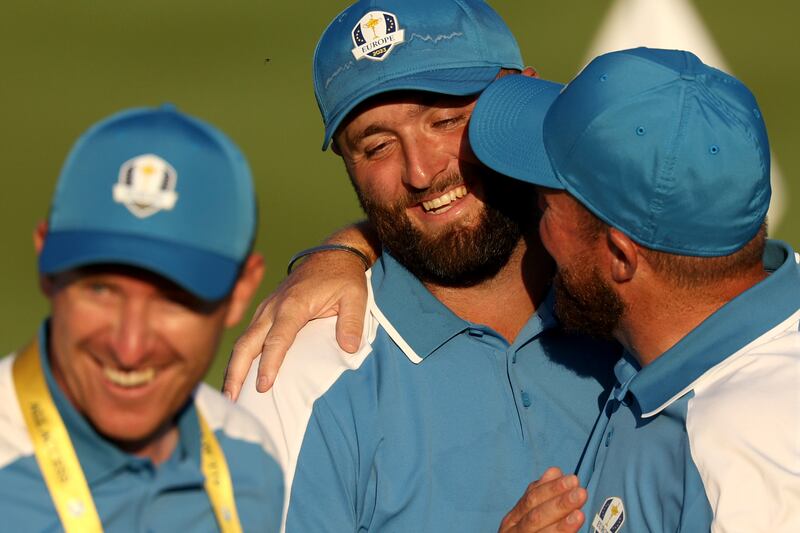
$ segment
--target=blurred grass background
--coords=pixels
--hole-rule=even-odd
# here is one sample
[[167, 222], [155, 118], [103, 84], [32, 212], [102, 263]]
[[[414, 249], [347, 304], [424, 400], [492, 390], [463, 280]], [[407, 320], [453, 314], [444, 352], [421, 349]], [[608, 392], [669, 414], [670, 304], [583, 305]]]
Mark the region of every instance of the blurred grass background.
[[[311, 84], [311, 60], [315, 43], [328, 21], [348, 4], [341, 1], [247, 2], [173, 1], [101, 2], [87, 0], [23, 2], [11, 0], [0, 7], [0, 107], [0, 159], [3, 175], [0, 190], [0, 231], [4, 250], [0, 283], [0, 355], [12, 351], [32, 337], [48, 306], [39, 293], [31, 235], [37, 221], [46, 218], [50, 195], [62, 163], [73, 141], [92, 123], [122, 108], [170, 102], [221, 127], [242, 147], [253, 168], [261, 209], [261, 224], [257, 247], [267, 258], [268, 273], [258, 299], [275, 288], [293, 251], [315, 244], [334, 229], [360, 217], [360, 211], [337, 156], [319, 151], [322, 131]], [[797, 26], [800, 5], [788, 0], [742, 3], [719, 0], [695, 0], [696, 6], [735, 74], [756, 93], [767, 121], [774, 152], [780, 162], [790, 199], [782, 225], [771, 227], [771, 234], [800, 246], [799, 184], [800, 152], [790, 147], [800, 145], [800, 61], [797, 49]], [[565, 82], [584, 64], [584, 55], [611, 1], [547, 0], [536, 1], [491, 0], [518, 38], [525, 60], [547, 78]], [[228, 332], [207, 381], [218, 387], [230, 348], [240, 328]]]

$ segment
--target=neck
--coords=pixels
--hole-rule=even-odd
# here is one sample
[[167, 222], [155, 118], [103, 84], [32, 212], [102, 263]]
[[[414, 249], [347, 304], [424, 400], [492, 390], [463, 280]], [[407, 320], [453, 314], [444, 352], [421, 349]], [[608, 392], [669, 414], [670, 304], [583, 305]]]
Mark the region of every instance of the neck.
[[179, 430], [172, 422], [162, 427], [154, 434], [140, 441], [111, 441], [120, 449], [125, 452], [138, 457], [147, 458], [157, 465], [166, 461], [172, 454], [177, 446], [179, 439]]
[[554, 268], [552, 260], [544, 249], [537, 236], [526, 240], [521, 239], [512, 253], [508, 261], [495, 276], [473, 286], [467, 287], [449, 287], [428, 283], [424, 284], [431, 293], [459, 317], [467, 321], [488, 326], [495, 330], [509, 342], [513, 341], [545, 297], [552, 278]]
[[643, 367], [651, 363], [671, 348], [709, 317], [730, 301], [765, 278], [767, 274], [760, 268], [744, 276], [729, 280], [705, 288], [680, 289], [657, 282], [646, 296], [635, 301], [626, 301], [627, 310], [614, 336], [630, 353], [634, 355]]

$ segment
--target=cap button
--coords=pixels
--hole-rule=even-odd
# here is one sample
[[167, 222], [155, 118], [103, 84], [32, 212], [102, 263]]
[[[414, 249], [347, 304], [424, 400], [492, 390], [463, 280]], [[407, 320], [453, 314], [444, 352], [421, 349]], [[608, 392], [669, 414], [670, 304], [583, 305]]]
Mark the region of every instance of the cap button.
[[169, 102], [165, 102], [160, 105], [159, 108], [161, 111], [170, 112], [176, 112], [178, 107], [174, 104]]

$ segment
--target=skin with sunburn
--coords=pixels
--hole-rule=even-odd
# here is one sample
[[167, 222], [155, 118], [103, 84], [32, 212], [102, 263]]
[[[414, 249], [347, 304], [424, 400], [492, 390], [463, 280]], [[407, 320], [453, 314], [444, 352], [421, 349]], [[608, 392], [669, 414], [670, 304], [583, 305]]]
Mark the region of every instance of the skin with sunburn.
[[[230, 296], [223, 301], [212, 304], [202, 302], [163, 278], [134, 268], [102, 266], [70, 271], [41, 278], [40, 284], [52, 307], [49, 352], [55, 378], [74, 407], [89, 420], [96, 430], [128, 453], [150, 458], [156, 465], [169, 457], [178, 441], [178, 432], [172, 419], [185, 402], [210, 365], [224, 329], [239, 321], [263, 275], [263, 260], [253, 254], [246, 262], [241, 276]], [[36, 248], [40, 251], [46, 238], [46, 226], [42, 223], [34, 236]]]
[[[522, 239], [519, 227], [515, 239], [506, 245], [498, 265], [486, 270], [482, 254], [487, 240], [493, 242], [500, 238], [487, 233], [490, 223], [484, 214], [495, 206], [489, 206], [488, 178], [497, 181], [503, 179], [487, 171], [472, 155], [466, 139], [466, 126], [476, 98], [414, 96], [406, 94], [382, 98], [361, 107], [335, 136], [336, 145], [363, 204], [380, 206], [399, 205], [394, 214], [408, 224], [420, 237], [413, 242], [425, 248], [433, 267], [409, 267], [435, 296], [463, 319], [491, 326], [512, 341], [543, 297], [549, 275], [550, 261], [535, 261], [541, 268], [525, 270], [520, 266], [525, 257], [534, 256], [546, 257], [536, 239]], [[436, 265], [442, 265], [455, 255], [460, 261], [455, 265], [440, 266], [438, 270], [469, 277], [477, 271], [472, 285], [455, 286], [446, 276], [437, 275]], [[379, 216], [376, 224], [379, 237], [394, 252], [392, 235], [381, 231], [383, 225]], [[394, 226], [402, 222], [386, 221], [385, 226]], [[528, 189], [527, 197], [533, 204], [533, 197]], [[508, 206], [513, 210], [524, 211], [516, 206]], [[504, 295], [499, 302], [497, 294]]]
[[[650, 264], [647, 251], [619, 230], [609, 227], [595, 236], [586, 233], [586, 221], [591, 214], [566, 192], [540, 188], [543, 210], [540, 226], [540, 234], [545, 247], [555, 260], [560, 271], [593, 272], [572, 280], [572, 292], [596, 293], [610, 291], [618, 304], [612, 320], [599, 317], [599, 310], [592, 311], [598, 300], [587, 297], [576, 303], [587, 308], [578, 310], [585, 321], [573, 325], [573, 329], [616, 338], [634, 354], [643, 366], [649, 364], [726, 303], [757, 283], [765, 279], [767, 275], [761, 262], [757, 260], [746, 270], [721, 282], [697, 287], [680, 287]], [[669, 299], [664, 299], [663, 294], [671, 294]], [[598, 289], [598, 283], [605, 288]]]

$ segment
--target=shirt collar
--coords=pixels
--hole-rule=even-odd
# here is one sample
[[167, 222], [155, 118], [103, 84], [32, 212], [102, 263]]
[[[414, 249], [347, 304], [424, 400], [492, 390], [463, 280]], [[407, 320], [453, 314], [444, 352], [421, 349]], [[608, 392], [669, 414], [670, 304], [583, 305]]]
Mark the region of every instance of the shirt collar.
[[[387, 333], [412, 362], [419, 363], [458, 334], [471, 329], [491, 331], [487, 326], [468, 322], [460, 318], [435, 297], [420, 281], [386, 251], [382, 255], [369, 272], [370, 298], [369, 306], [372, 313]], [[554, 298], [551, 290], [546, 299], [524, 327], [514, 342], [514, 346], [520, 346], [542, 332], [557, 325], [553, 309]]]
[[[46, 320], [39, 329], [39, 340], [41, 363], [47, 385], [57, 409], [67, 429], [87, 481], [90, 485], [115, 472], [130, 465], [148, 463], [148, 460], [125, 453], [97, 432], [91, 425], [75, 408], [57, 383], [53, 375], [48, 355], [49, 339], [49, 320]], [[200, 457], [200, 435], [196, 409], [192, 400], [176, 414], [179, 433], [179, 443], [167, 463], [188, 462], [196, 464], [199, 473]]]
[[708, 370], [779, 324], [798, 310], [800, 299], [800, 269], [797, 258], [789, 245], [779, 241], [768, 241], [764, 256], [765, 269], [773, 273], [723, 306], [657, 359], [640, 371], [630, 384], [630, 391], [636, 397], [644, 417], [654, 415], [690, 390], [694, 382]]

